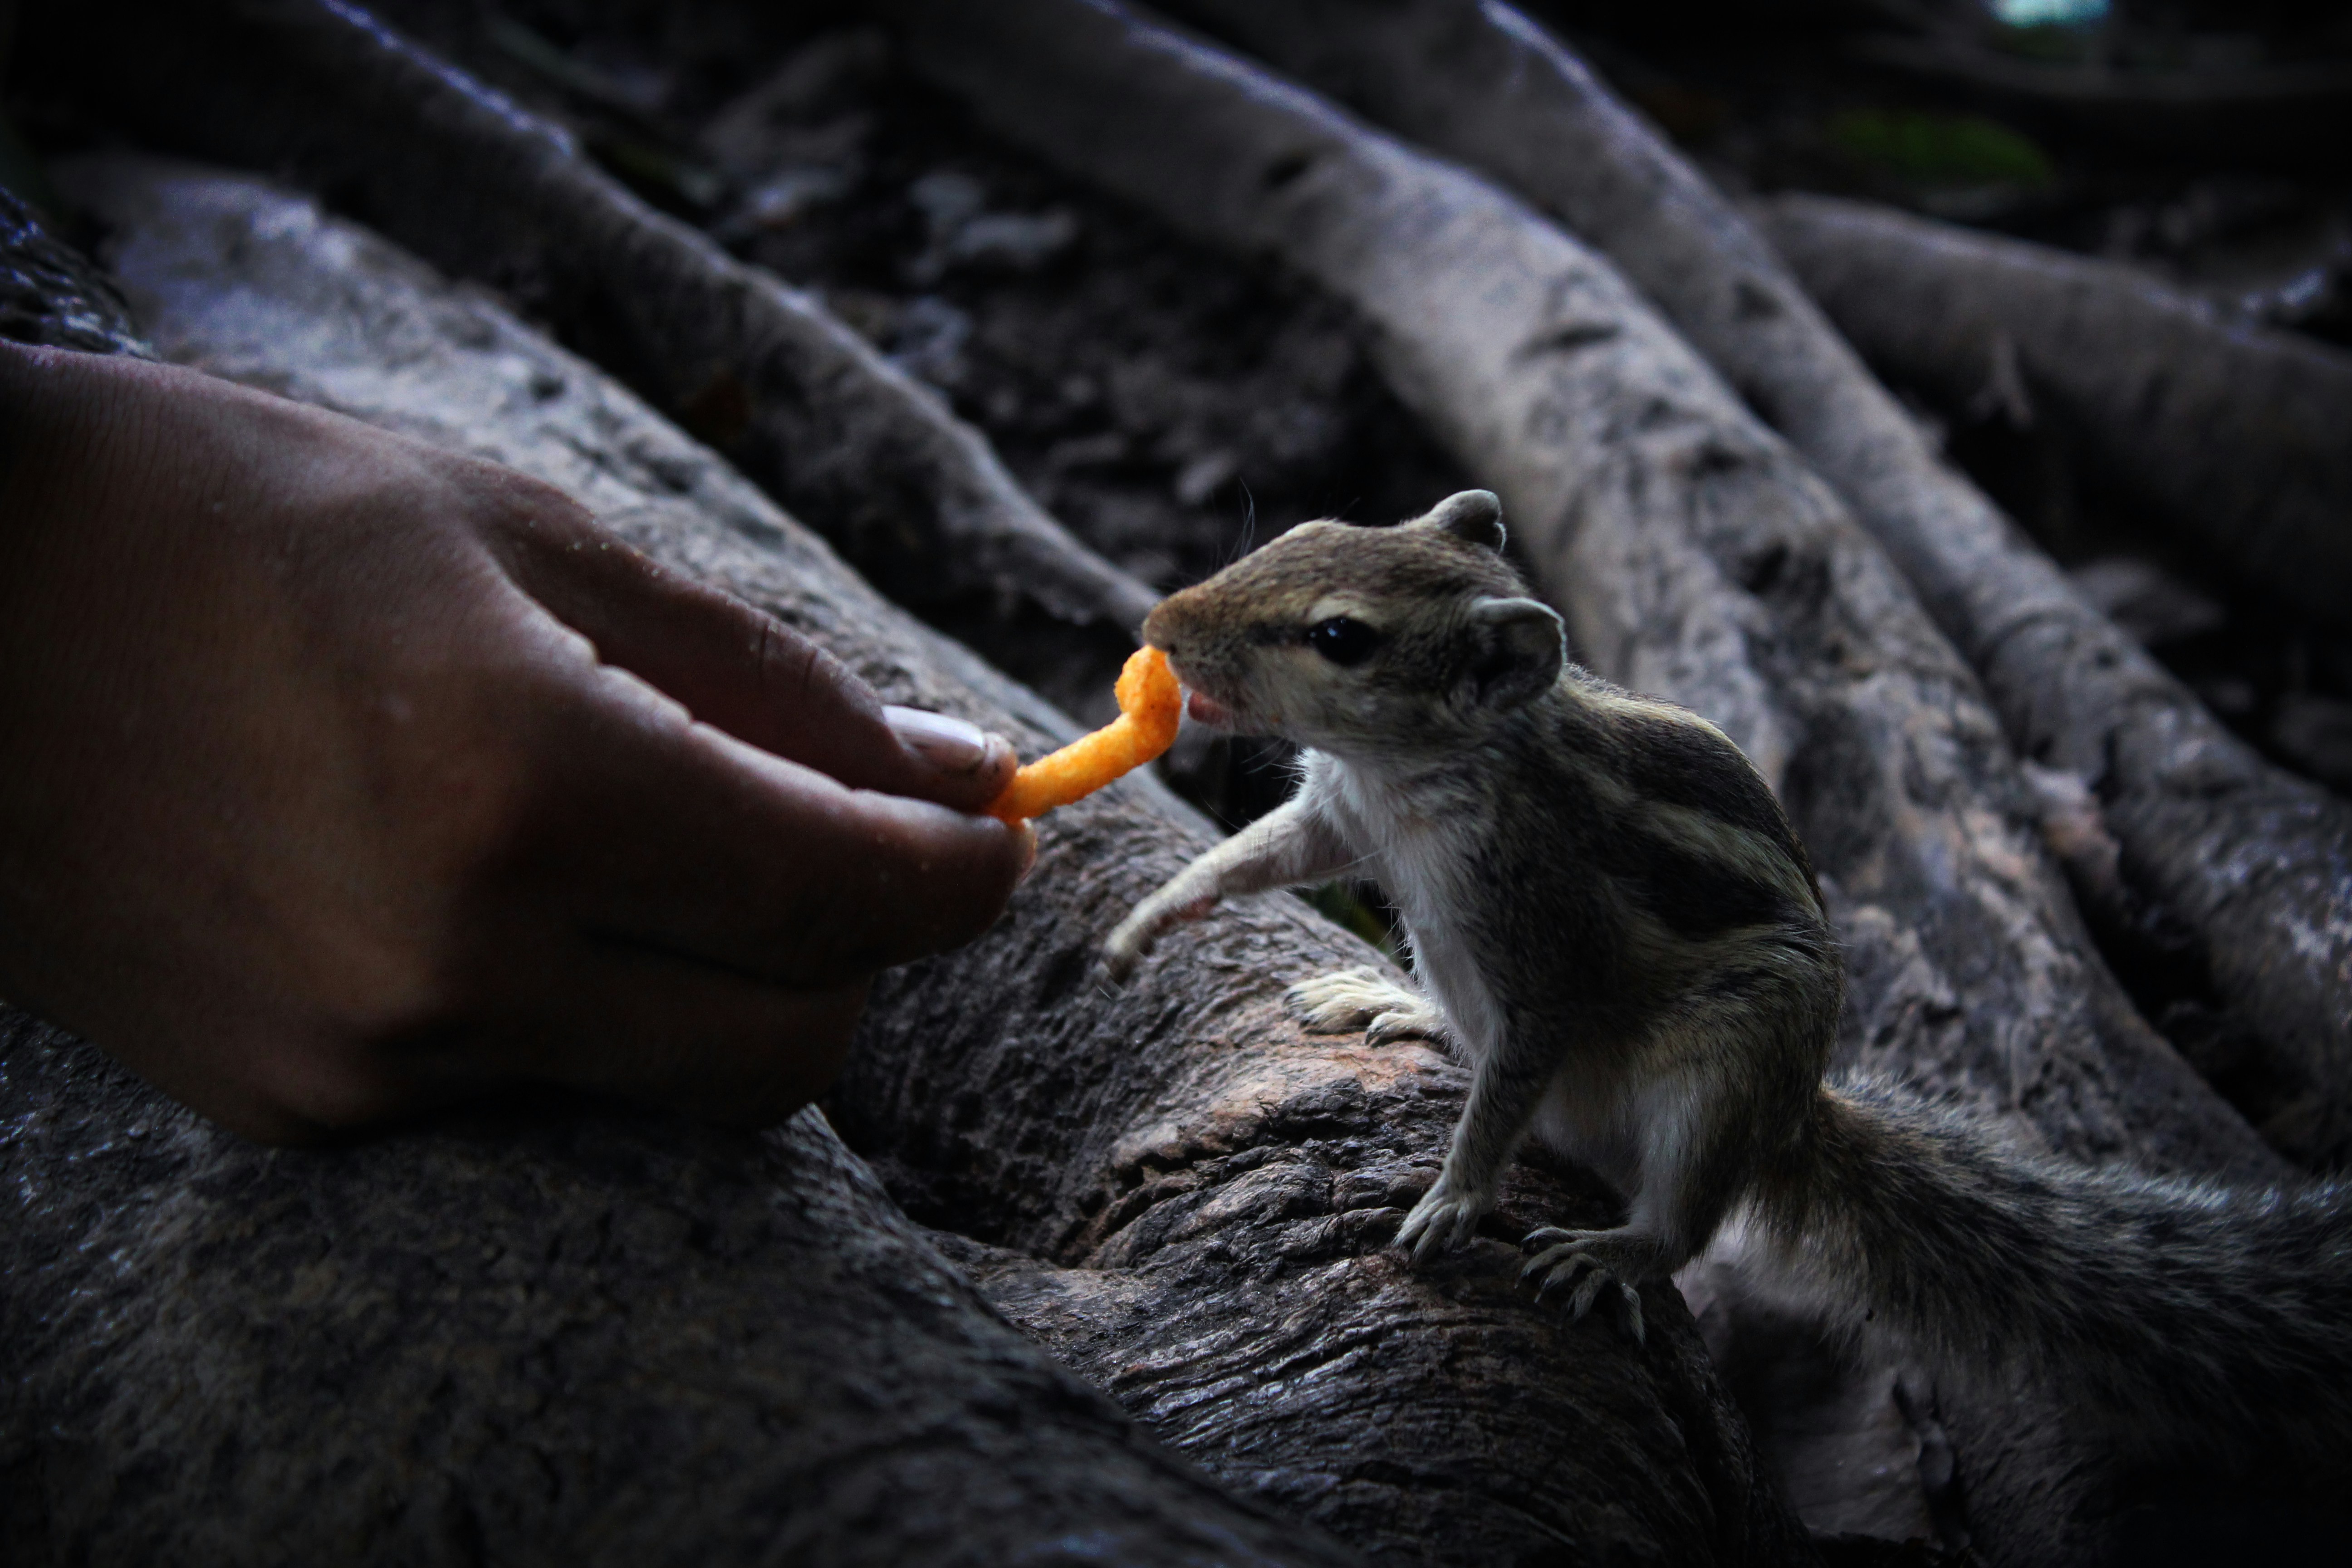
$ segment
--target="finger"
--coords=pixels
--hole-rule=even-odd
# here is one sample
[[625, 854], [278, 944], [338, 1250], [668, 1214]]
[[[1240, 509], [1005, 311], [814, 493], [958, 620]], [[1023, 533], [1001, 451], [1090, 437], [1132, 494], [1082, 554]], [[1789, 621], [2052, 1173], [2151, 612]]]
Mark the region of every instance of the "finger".
[[558, 898], [561, 914], [583, 927], [791, 987], [825, 987], [969, 941], [996, 919], [1025, 866], [1034, 840], [992, 818], [966, 815], [928, 802], [855, 789], [691, 720], [628, 674], [603, 668], [588, 672], [589, 687], [551, 721], [547, 752], [553, 765], [528, 856], [531, 872]]
[[846, 784], [977, 811], [1000, 795], [1018, 762], [1008, 742], [950, 716], [885, 708], [870, 687], [827, 651], [749, 605], [667, 571], [596, 525], [585, 512], [549, 488], [509, 479], [499, 492], [507, 500], [498, 522], [506, 563], [526, 593], [594, 644], [602, 659], [636, 675], [686, 706], [697, 718], [755, 746], [814, 768]]

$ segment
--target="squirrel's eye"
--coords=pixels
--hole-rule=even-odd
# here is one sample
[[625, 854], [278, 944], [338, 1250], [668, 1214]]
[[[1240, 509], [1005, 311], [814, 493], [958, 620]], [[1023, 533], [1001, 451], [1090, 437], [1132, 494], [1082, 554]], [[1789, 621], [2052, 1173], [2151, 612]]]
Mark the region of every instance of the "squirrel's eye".
[[1381, 633], [1362, 622], [1344, 616], [1325, 620], [1307, 629], [1304, 639], [1308, 646], [1331, 663], [1344, 667], [1360, 664], [1373, 653], [1381, 641]]

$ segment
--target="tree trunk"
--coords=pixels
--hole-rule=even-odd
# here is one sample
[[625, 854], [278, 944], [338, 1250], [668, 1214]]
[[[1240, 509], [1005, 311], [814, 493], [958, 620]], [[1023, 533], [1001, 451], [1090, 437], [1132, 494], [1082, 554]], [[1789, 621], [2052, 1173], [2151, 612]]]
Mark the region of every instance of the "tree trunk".
[[[2060, 797], [2095, 796], [2086, 834], [2072, 808], [2050, 825], [2062, 846], [2084, 845], [2075, 888], [2151, 1004], [2218, 1002], [2262, 1042], [2262, 1066], [2231, 1082], [2231, 1094], [2276, 1145], [2306, 1163], [2336, 1163], [2352, 1144], [2352, 1025], [2341, 1000], [2352, 979], [2352, 808], [2262, 760], [2102, 614], [1969, 483], [1943, 463], [1906, 412], [1879, 386], [1747, 220], [1556, 40], [1507, 5], [1469, 0], [1178, 0], [1174, 6], [1447, 154], [1488, 170], [1601, 247], [1851, 503], [1981, 676], [2017, 752], [2061, 773]], [[2352, 576], [2352, 536], [2340, 525], [2352, 447], [2315, 407], [2279, 419], [2283, 476], [2261, 505], [2275, 517], [2302, 516], [2300, 566], [2272, 574], [2286, 595]], [[1905, 297], [1853, 270], [1840, 240], [1815, 249], [1822, 274], [1857, 279], [1841, 296], [1906, 331], [1951, 320], [1944, 302]], [[2247, 441], [2218, 442], [2193, 427], [2174, 434], [2168, 461], [2244, 474]], [[2095, 375], [2114, 357], [2084, 345], [2064, 357]], [[2315, 385], [2315, 350], [2297, 359], [2300, 387]], [[1986, 285], [1979, 303], [2010, 298], [2013, 288]], [[2341, 408], [2347, 398], [2334, 389], [2312, 401]], [[2347, 595], [2317, 589], [2338, 614]]]
[[[1416, 1186], [1433, 1173], [1464, 1077], [1429, 1050], [1302, 1037], [1276, 1000], [1286, 982], [1371, 954], [1285, 897], [1235, 910], [1178, 941], [1135, 989], [1114, 993], [1092, 971], [1098, 934], [1207, 837], [1164, 793], [1138, 779], [1045, 820], [1039, 864], [998, 930], [963, 952], [885, 978], [864, 1031], [838, 1118], [867, 1142], [938, 1153], [908, 1186], [930, 1218], [1086, 1268], [1028, 1273], [1064, 1283], [1059, 1321], [1168, 1438], [1236, 1489], [1310, 1517], [1389, 1560], [1483, 1562], [1578, 1552], [1664, 1563], [1806, 1562], [1805, 1538], [1755, 1468], [1745, 1434], [1672, 1290], [1653, 1290], [1650, 1348], [1564, 1323], [1512, 1286], [1507, 1243], [1489, 1239], [1440, 1272], [1414, 1276], [1382, 1247]], [[893, 700], [938, 707], [1004, 730], [1029, 753], [1068, 730], [1034, 698], [890, 608], [720, 463], [493, 307], [295, 200], [250, 185], [101, 163], [74, 171], [74, 185], [114, 224], [113, 261], [163, 353], [522, 468], [577, 493], [607, 524], [667, 563], [744, 595], [832, 647]], [[776, 1280], [827, 1271], [821, 1238], [795, 1252], [754, 1237], [698, 1276], [708, 1292], [644, 1331], [709, 1348], [689, 1313], [766, 1325], [812, 1288]], [[625, 1400], [696, 1411], [700, 1361], [674, 1378], [610, 1363], [614, 1389], [567, 1394], [566, 1439], [616, 1464], [635, 1461], [643, 1432]], [[424, 1161], [436, 1135], [383, 1142], [365, 1157], [300, 1156], [353, 1205], [333, 1235], [371, 1235], [442, 1175]], [[329, 1281], [303, 1331], [347, 1359], [346, 1327], [406, 1247]], [[1244, 1550], [1278, 1561], [1322, 1561], [1310, 1535], [1275, 1536], [1247, 1508], [1202, 1501], [1199, 1514]], [[1531, 1170], [1513, 1184], [1510, 1221], [1601, 1212], [1591, 1188]], [[406, 1454], [415, 1411], [398, 1402], [341, 1409], [336, 1419], [389, 1455]], [[30, 1173], [96, 1210], [125, 1200], [104, 1166], [29, 1160]], [[573, 1209], [576, 1181], [548, 1175], [526, 1231], [542, 1236], [602, 1223]], [[1048, 1416], [965, 1379], [940, 1390], [991, 1408], [1013, 1442]], [[659, 1171], [680, 1247], [729, 1232]], [[766, 1440], [722, 1429], [693, 1460], [724, 1477]], [[487, 1365], [523, 1353], [500, 1320], [469, 1330], [462, 1352]], [[711, 1543], [735, 1525], [701, 1507], [663, 1516], [675, 1540]], [[498, 1288], [535, 1289], [550, 1249], [523, 1235]], [[198, 1485], [200, 1449], [180, 1445], [158, 1456], [160, 1492]], [[234, 1311], [259, 1314], [218, 1248], [201, 1259]], [[319, 1248], [306, 1211], [262, 1226], [274, 1247]], [[1060, 1541], [1085, 1531], [1012, 1492], [1007, 1510]], [[247, 1413], [190, 1397], [190, 1419], [225, 1434]], [[859, 1505], [887, 1544], [898, 1505], [877, 1488]], [[889, 1328], [895, 1300], [858, 1295], [841, 1311]], [[805, 1342], [810, 1352], [856, 1383], [856, 1348]], [[504, 1386], [488, 1373], [446, 1400], [463, 1415]], [[429, 1345], [446, 1308], [424, 1300], [407, 1331]], [[843, 1214], [835, 1243], [862, 1248], [864, 1217]], [[74, 1387], [92, 1363], [66, 1360], [55, 1388]], [[789, 1350], [778, 1345], [758, 1376], [782, 1380]], [[468, 1158], [496, 1164], [505, 1145], [483, 1138]], [[270, 1445], [223, 1464], [268, 1467]], [[886, 1434], [869, 1462], [896, 1463]], [[846, 1420], [847, 1451], [869, 1453]]]

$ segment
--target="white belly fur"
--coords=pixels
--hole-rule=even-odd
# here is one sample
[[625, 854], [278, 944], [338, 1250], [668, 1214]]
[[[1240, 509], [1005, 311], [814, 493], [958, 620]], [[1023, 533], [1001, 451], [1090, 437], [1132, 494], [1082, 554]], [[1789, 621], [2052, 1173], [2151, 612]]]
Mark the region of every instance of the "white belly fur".
[[[1444, 820], [1413, 813], [1404, 807], [1406, 794], [1369, 768], [1311, 753], [1304, 786], [1401, 909], [1417, 981], [1444, 1014], [1456, 1055], [1475, 1071], [1502, 1043], [1503, 1017], [1469, 937], [1451, 915], [1468, 904], [1467, 890], [1455, 886], [1473, 858]], [[1539, 1103], [1528, 1131], [1543, 1144], [1601, 1173], [1624, 1192], [1638, 1188], [1643, 1156], [1638, 1121], [1618, 1086], [1595, 1080], [1593, 1062], [1564, 1060]]]
[[1486, 1058], [1499, 1037], [1501, 1017], [1468, 942], [1450, 913], [1465, 906], [1454, 885], [1469, 861], [1468, 846], [1457, 842], [1446, 820], [1414, 813], [1406, 805], [1406, 794], [1369, 768], [1315, 753], [1304, 784], [1345, 838], [1360, 851], [1366, 868], [1398, 903], [1408, 938], [1416, 978], [1445, 1015], [1458, 1049], [1473, 1068]]

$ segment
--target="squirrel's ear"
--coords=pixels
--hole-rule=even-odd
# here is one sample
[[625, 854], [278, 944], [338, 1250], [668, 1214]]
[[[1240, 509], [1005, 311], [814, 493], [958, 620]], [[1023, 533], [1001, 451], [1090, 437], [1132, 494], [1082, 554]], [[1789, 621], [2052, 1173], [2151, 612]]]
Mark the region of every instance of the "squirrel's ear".
[[1551, 607], [1525, 597], [1487, 597], [1477, 600], [1470, 610], [1470, 621], [1479, 647], [1468, 675], [1474, 699], [1479, 705], [1500, 710], [1515, 709], [1535, 700], [1555, 685], [1565, 660], [1565, 634], [1563, 619]]
[[1471, 543], [1501, 552], [1506, 537], [1500, 500], [1494, 492], [1481, 489], [1458, 492], [1441, 502], [1420, 521]]

